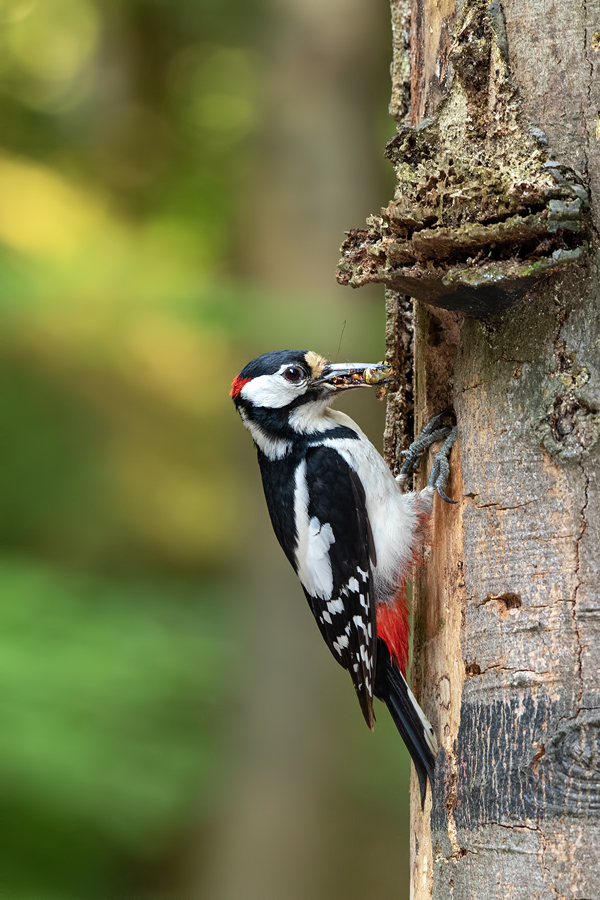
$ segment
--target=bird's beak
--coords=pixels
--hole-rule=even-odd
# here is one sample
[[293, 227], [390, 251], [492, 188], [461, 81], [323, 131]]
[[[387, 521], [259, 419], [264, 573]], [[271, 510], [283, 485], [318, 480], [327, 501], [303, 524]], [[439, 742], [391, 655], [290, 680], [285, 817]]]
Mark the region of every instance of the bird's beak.
[[375, 364], [341, 363], [327, 363], [320, 375], [313, 383], [313, 385], [321, 386], [331, 391], [339, 391], [381, 384], [389, 380], [392, 375], [392, 368], [388, 363], [383, 362]]

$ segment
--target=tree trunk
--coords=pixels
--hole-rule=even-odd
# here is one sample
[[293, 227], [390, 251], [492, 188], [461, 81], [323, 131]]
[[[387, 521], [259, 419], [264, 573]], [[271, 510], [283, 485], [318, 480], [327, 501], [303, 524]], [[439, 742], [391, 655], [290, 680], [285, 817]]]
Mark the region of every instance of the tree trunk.
[[[412, 126], [433, 117], [420, 131], [401, 127], [394, 158], [400, 182], [394, 203], [348, 240], [340, 278], [355, 285], [378, 280], [387, 284], [389, 355], [405, 360], [406, 285], [412, 283], [429, 302], [414, 302], [414, 416], [416, 433], [432, 414], [451, 404], [456, 411], [460, 438], [453, 451], [449, 493], [460, 505], [434, 504], [434, 544], [415, 580], [413, 688], [441, 741], [433, 798], [421, 813], [416, 777], [412, 778], [411, 897], [460, 900], [600, 898], [600, 586], [599, 581], [600, 507], [598, 468], [600, 421], [600, 289], [596, 234], [600, 205], [600, 0], [495, 0], [487, 5], [479, 0], [412, 0], [409, 73], [404, 63], [408, 2], [392, 0], [395, 52], [392, 110], [402, 122], [402, 100], [410, 76]], [[480, 204], [433, 234], [429, 219], [411, 235], [405, 201], [411, 157], [418, 149], [421, 213], [444, 180], [438, 140], [459, 146], [466, 133], [480, 144], [463, 181]], [[406, 383], [398, 401], [392, 393], [386, 435], [388, 461], [395, 468], [410, 407]], [[513, 177], [510, 190], [497, 189], [498, 217], [488, 216], [485, 240], [466, 260], [457, 250], [477, 234], [492, 178]], [[440, 274], [439, 256], [424, 264], [407, 261], [413, 244], [423, 246], [428, 227], [441, 253], [455, 254]], [[592, 221], [549, 224], [555, 212], [586, 207], [585, 187], [590, 191]], [[571, 181], [565, 196], [549, 200], [539, 219], [540, 198], [551, 190], [543, 172]], [[510, 201], [526, 183], [542, 193], [510, 211]], [[498, 253], [499, 240], [518, 224], [520, 238], [512, 231], [510, 252]], [[533, 229], [539, 237], [542, 223], [549, 229], [532, 254]], [[543, 242], [560, 238], [562, 244], [544, 256]], [[535, 166], [536, 173], [513, 178], [519, 166]], [[468, 192], [453, 188], [457, 204]], [[424, 152], [422, 134], [433, 135]]]

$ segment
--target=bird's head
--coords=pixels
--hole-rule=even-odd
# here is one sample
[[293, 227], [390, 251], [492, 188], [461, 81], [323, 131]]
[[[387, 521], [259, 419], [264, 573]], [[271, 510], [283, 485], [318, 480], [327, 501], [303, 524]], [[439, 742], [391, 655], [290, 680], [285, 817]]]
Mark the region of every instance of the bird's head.
[[331, 363], [313, 351], [285, 350], [267, 353], [251, 361], [232, 382], [231, 395], [244, 422], [256, 438], [257, 429], [268, 436], [285, 440], [319, 427], [319, 420], [338, 393], [351, 389], [364, 387], [383, 382], [392, 375], [391, 367], [386, 364]]

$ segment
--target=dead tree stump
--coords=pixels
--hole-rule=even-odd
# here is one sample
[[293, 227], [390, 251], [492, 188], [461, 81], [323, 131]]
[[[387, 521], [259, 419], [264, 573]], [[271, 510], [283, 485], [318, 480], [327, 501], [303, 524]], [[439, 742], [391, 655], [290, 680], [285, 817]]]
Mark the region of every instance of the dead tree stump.
[[[404, 379], [389, 405], [385, 450], [394, 469], [412, 415], [417, 433], [430, 415], [451, 404], [456, 411], [460, 438], [453, 451], [449, 494], [461, 502], [453, 508], [436, 499], [434, 543], [415, 579], [413, 688], [440, 739], [434, 795], [421, 814], [416, 777], [412, 786], [411, 868], [413, 900], [559, 900], [590, 900], [600, 897], [600, 497], [600, 287], [597, 232], [600, 204], [600, 1], [486, 0], [392, 0], [394, 47], [392, 109], [401, 124], [387, 151], [399, 175], [396, 195], [386, 207], [348, 235], [338, 278], [354, 286], [373, 281], [387, 284], [389, 353], [406, 371], [407, 294], [419, 299], [414, 303], [414, 386]], [[410, 84], [410, 125], [403, 119]]]

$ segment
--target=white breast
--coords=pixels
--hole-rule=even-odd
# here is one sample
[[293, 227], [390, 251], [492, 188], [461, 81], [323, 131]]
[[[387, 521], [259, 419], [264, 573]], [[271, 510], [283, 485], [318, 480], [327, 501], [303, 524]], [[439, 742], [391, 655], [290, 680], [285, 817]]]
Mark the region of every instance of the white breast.
[[365, 490], [367, 511], [371, 525], [377, 558], [377, 563], [374, 569], [376, 602], [385, 602], [394, 596], [400, 577], [406, 577], [412, 563], [414, 545], [419, 526], [418, 508], [423, 506], [424, 498], [412, 493], [403, 494], [383, 458], [352, 419], [337, 410], [329, 410], [328, 415], [334, 418], [337, 424], [346, 426], [361, 436], [361, 440], [324, 438], [324, 444], [334, 447], [359, 476]]

